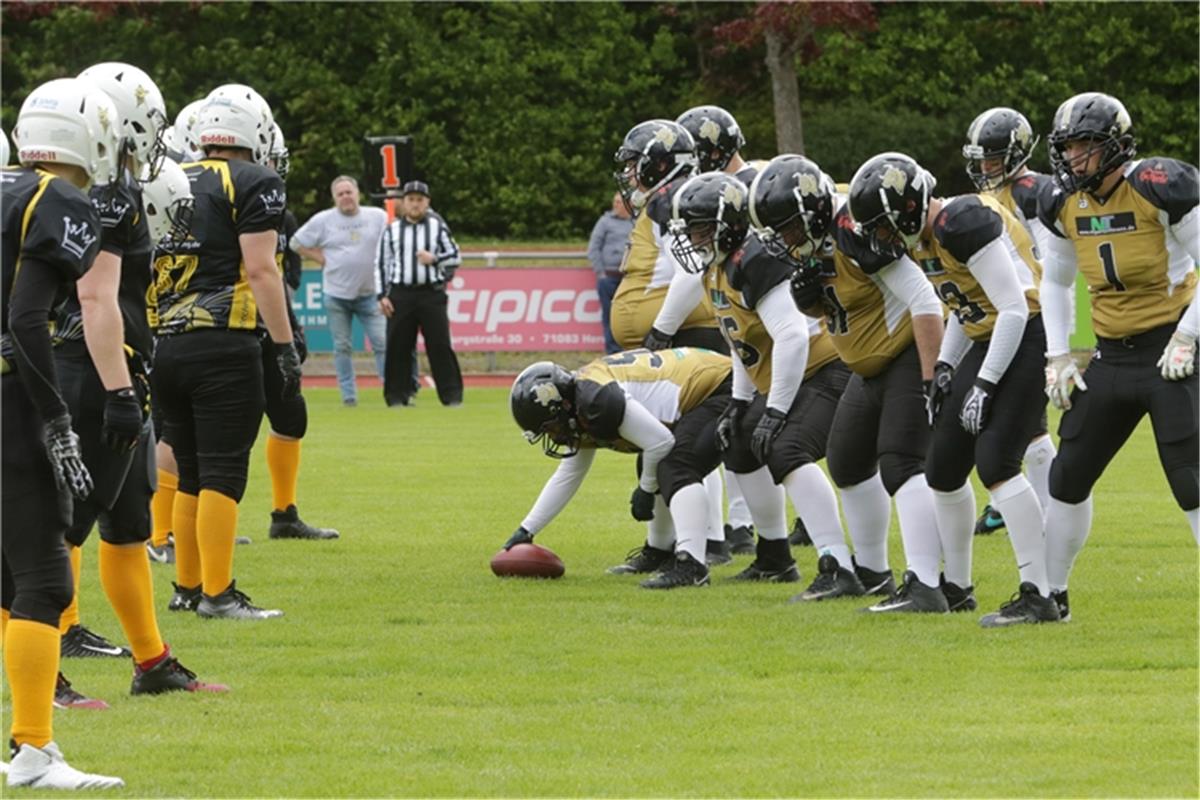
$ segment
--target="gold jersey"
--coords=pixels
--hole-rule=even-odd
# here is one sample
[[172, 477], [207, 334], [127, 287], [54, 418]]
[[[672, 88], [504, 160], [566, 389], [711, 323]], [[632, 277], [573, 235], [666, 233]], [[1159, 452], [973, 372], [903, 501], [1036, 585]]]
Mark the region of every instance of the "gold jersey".
[[1041, 278], [1041, 266], [1036, 256], [1033, 240], [1022, 222], [995, 197], [983, 193], [945, 199], [933, 225], [933, 237], [922, 240], [910, 254], [933, 284], [938, 295], [949, 310], [957, 316], [967, 336], [974, 341], [989, 341], [998, 312], [966, 264], [975, 254], [999, 238], [1008, 251], [1016, 270], [1019, 283], [1023, 287], [1030, 316], [1040, 311], [1037, 286]]
[[1166, 158], [1150, 158], [1126, 164], [1123, 179], [1104, 202], [1084, 191], [1066, 195], [1057, 190], [1040, 209], [1042, 220], [1052, 234], [1072, 241], [1078, 269], [1085, 276], [1091, 301], [1093, 329], [1099, 337], [1117, 339], [1131, 336], [1176, 322], [1193, 298], [1197, 282], [1196, 267], [1183, 245], [1170, 233], [1170, 228], [1197, 205], [1197, 169], [1189, 164]]

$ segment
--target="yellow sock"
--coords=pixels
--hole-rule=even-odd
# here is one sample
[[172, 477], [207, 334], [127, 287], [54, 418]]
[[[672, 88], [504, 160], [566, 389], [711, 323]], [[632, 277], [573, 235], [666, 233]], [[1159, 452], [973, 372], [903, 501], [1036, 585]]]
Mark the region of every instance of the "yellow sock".
[[158, 627], [154, 606], [154, 595], [149, 561], [141, 543], [116, 545], [100, 541], [99, 563], [102, 586], [129, 642], [135, 661], [141, 663], [161, 654], [164, 646]]
[[172, 532], [173, 516], [173, 506], [178, 485], [178, 477], [173, 474], [162, 469], [157, 470], [158, 487], [154, 494], [151, 502], [152, 522], [152, 544], [156, 547], [161, 547], [167, 544], [168, 534]]
[[218, 595], [230, 586], [232, 579], [232, 568], [238, 511], [236, 500], [213, 490], [204, 489], [200, 491], [196, 520], [196, 538], [201, 554], [203, 592], [210, 596]]
[[26, 619], [10, 619], [6, 626], [4, 641], [4, 665], [11, 691], [12, 718], [11, 737], [18, 747], [27, 743], [37, 747], [43, 747], [53, 739], [52, 719], [54, 694], [59, 667], [60, 649], [60, 633], [52, 626]]
[[74, 580], [74, 593], [70, 603], [61, 614], [59, 628], [61, 633], [66, 633], [71, 626], [79, 623], [80, 615], [78, 602], [79, 594], [81, 567], [81, 548], [68, 543], [67, 548]]
[[176, 580], [179, 586], [191, 589], [200, 585], [202, 577], [200, 552], [197, 541], [197, 512], [198, 500], [197, 496], [178, 491], [176, 495], [173, 510], [173, 530], [175, 538], [176, 562]]
[[273, 433], [268, 436], [266, 448], [266, 457], [272, 485], [273, 503], [274, 510], [279, 511], [287, 510], [288, 505], [296, 505], [296, 499], [301, 447], [301, 439], [281, 439]]
[[7, 625], [10, 619], [11, 615], [10, 611], [7, 609], [0, 608], [0, 642], [2, 642], [5, 635]]

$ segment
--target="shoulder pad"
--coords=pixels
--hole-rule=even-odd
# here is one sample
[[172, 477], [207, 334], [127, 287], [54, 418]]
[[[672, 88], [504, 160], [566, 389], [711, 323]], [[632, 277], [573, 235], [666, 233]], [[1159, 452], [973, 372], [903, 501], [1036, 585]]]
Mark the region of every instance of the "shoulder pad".
[[1031, 172], [1021, 176], [1012, 183], [1012, 195], [1016, 205], [1025, 219], [1031, 221], [1037, 219], [1038, 198], [1048, 183], [1052, 187], [1053, 181], [1049, 176]]
[[1052, 180], [1041, 187], [1038, 197], [1038, 208], [1037, 217], [1046, 229], [1059, 238], [1066, 238], [1058, 226], [1058, 217], [1067, 200], [1067, 194]]
[[756, 235], [749, 235], [741, 247], [730, 256], [726, 263], [727, 276], [731, 285], [741, 293], [748, 307], [753, 308], [775, 286], [790, 279], [793, 271], [792, 267], [769, 254]]
[[934, 221], [933, 232], [937, 240], [961, 263], [966, 264], [973, 255], [1003, 234], [1004, 224], [1000, 214], [985, 205], [974, 195], [965, 195], [946, 203]]
[[63, 279], [73, 281], [86, 272], [99, 249], [102, 232], [96, 211], [88, 197], [65, 179], [55, 178], [49, 182], [32, 215], [25, 239], [21, 244], [22, 252], [53, 265]]
[[619, 384], [614, 381], [602, 384], [588, 380], [576, 380], [576, 413], [583, 430], [594, 438], [601, 441], [619, 439], [619, 427], [623, 420], [625, 411], [625, 395]]
[[677, 178], [667, 183], [660, 185], [653, 190], [646, 204], [645, 213], [664, 230], [670, 221], [672, 213], [672, 200], [675, 193], [687, 180], [683, 178]]
[[1162, 157], [1151, 157], [1137, 162], [1127, 174], [1126, 178], [1134, 190], [1158, 208], [1167, 212], [1169, 223], [1174, 225], [1198, 204], [1197, 167], [1174, 159]]
[[835, 216], [833, 227], [833, 235], [836, 249], [858, 266], [865, 274], [872, 275], [895, 260], [888, 256], [874, 252], [860, 234], [849, 212], [848, 205], [844, 205]]

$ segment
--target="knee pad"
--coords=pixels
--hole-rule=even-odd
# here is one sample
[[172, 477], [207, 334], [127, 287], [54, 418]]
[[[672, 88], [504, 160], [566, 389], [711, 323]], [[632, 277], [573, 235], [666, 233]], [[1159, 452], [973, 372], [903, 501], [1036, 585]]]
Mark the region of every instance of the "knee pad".
[[[879, 456], [879, 469], [884, 486], [889, 496], [894, 496], [899, 489], [913, 476], [924, 472], [925, 465], [923, 459], [912, 454], [894, 453], [886, 453]], [[870, 477], [868, 473], [859, 482]], [[958, 487], [947, 487], [947, 491]], [[855, 485], [853, 482], [844, 485]], [[930, 483], [931, 488], [936, 488]]]
[[1174, 467], [1166, 468], [1166, 476], [1173, 495], [1180, 508], [1186, 511], [1200, 507], [1200, 475], [1195, 465], [1180, 465]]
[[224, 454], [205, 457], [199, 481], [199, 490], [213, 490], [240, 502], [244, 494], [248, 476], [248, 453], [243, 454], [229, 455]]
[[1063, 461], [1057, 457], [1052, 463], [1048, 483], [1049, 494], [1053, 498], [1072, 505], [1079, 504], [1086, 500], [1091, 493], [1092, 485], [1079, 480], [1077, 476], [1063, 466]]
[[984, 487], [994, 486], [1010, 479], [1021, 473], [1021, 458], [1000, 452], [995, 448], [981, 448], [981, 454], [977, 459], [976, 468], [979, 479]]
[[669, 457], [659, 464], [657, 471], [661, 496], [669, 504], [675, 493], [684, 487], [693, 484], [702, 483], [704, 476], [687, 460], [683, 459], [675, 460]]
[[280, 400], [268, 400], [266, 407], [266, 415], [273, 431], [284, 436], [296, 439], [302, 439], [306, 433], [308, 420], [306, 402], [301, 394], [287, 401]]
[[23, 576], [22, 585], [15, 587], [10, 609], [13, 619], [25, 619], [57, 627], [62, 612], [70, 603], [74, 595], [74, 583], [69, 561], [65, 557], [54, 560]]
[[86, 501], [76, 501], [73, 511], [72, 523], [65, 532], [64, 537], [67, 543], [76, 547], [83, 547], [101, 511]]

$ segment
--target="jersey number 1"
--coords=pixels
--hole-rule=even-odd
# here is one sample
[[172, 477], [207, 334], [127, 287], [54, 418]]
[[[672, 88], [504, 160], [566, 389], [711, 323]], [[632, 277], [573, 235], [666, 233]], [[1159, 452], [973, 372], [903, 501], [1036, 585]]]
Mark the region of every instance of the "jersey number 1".
[[1098, 250], [1102, 264], [1105, 277], [1109, 284], [1117, 291], [1126, 291], [1126, 288], [1119, 278], [1116, 267], [1113, 247], [1110, 242], [1104, 242], [1099, 245]]

